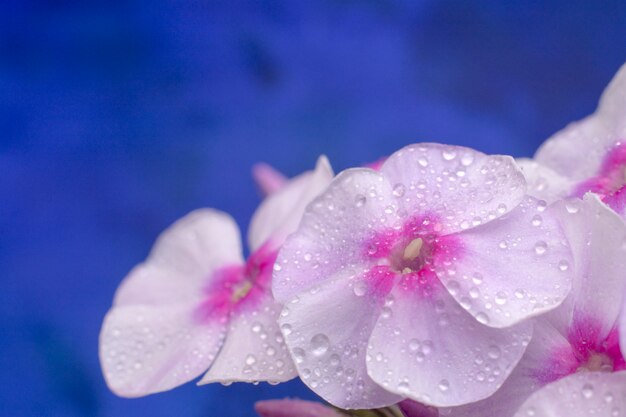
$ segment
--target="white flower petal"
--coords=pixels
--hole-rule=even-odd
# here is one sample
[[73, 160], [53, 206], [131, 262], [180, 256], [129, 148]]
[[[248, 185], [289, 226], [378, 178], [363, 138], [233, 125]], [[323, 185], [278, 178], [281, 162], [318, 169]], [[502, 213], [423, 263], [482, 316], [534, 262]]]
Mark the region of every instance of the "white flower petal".
[[616, 142], [626, 139], [626, 111], [624, 113], [626, 92], [626, 66], [623, 66], [603, 93], [598, 108], [595, 113], [580, 121], [572, 123], [551, 137], [540, 147], [535, 156], [538, 162], [551, 168], [558, 173], [577, 182], [584, 181], [597, 174], [608, 151]]
[[378, 321], [369, 341], [368, 354], [371, 359], [367, 365], [369, 375], [382, 386], [390, 391], [424, 403], [436, 406], [453, 406], [480, 400], [494, 393], [513, 369], [521, 357], [532, 335], [532, 324], [527, 322], [508, 329], [494, 329], [480, 324], [469, 314], [461, 308], [442, 286], [428, 298], [396, 286], [392, 292], [393, 299]]
[[314, 171], [306, 172], [288, 181], [281, 189], [270, 195], [262, 202], [252, 217], [248, 233], [249, 250], [254, 251], [270, 239], [276, 240], [276, 245], [280, 245], [289, 234], [296, 230], [306, 206], [309, 202], [323, 191], [333, 178], [333, 172], [326, 156], [321, 156], [318, 160]]
[[100, 336], [100, 360], [106, 381], [111, 390], [120, 396], [129, 397], [136, 397], [168, 390], [194, 379], [201, 374], [210, 366], [222, 345], [225, 333], [225, 324], [220, 321], [212, 321], [205, 323], [199, 323], [193, 319], [195, 312], [186, 305], [151, 306], [145, 305], [115, 307], [106, 315]]
[[350, 409], [376, 408], [390, 405], [400, 401], [401, 397], [388, 393], [371, 380], [366, 371], [366, 346], [375, 322], [380, 312], [382, 300], [362, 295], [358, 296], [348, 283], [350, 274], [346, 271], [343, 275], [314, 289], [301, 294], [286, 305], [279, 323], [301, 378], [313, 391], [332, 404], [341, 408]]
[[192, 212], [177, 221], [160, 235], [146, 261], [134, 268], [122, 282], [115, 295], [114, 305], [135, 305], [140, 304], [163, 305], [169, 303], [178, 303], [184, 301], [195, 302], [202, 294], [202, 289], [210, 281], [211, 273], [221, 266], [243, 264], [239, 230], [233, 219], [225, 213], [211, 209], [200, 209]]
[[515, 161], [521, 169], [527, 181], [527, 194], [538, 199], [551, 203], [568, 196], [572, 194], [574, 184], [570, 180], [536, 161], [526, 158], [519, 158]]
[[501, 387], [491, 396], [483, 400], [460, 406], [440, 409], [440, 415], [448, 417], [512, 417], [525, 400], [536, 391], [546, 384], [568, 372], [571, 365], [575, 360], [571, 355], [569, 342], [558, 331], [542, 319], [537, 319], [535, 323], [532, 339], [520, 361]]
[[232, 318], [225, 343], [217, 359], [199, 383], [204, 384], [215, 382], [237, 382], [241, 381], [250, 382], [260, 381], [283, 382], [296, 377], [297, 373], [286, 346], [277, 321], [282, 307], [273, 301], [269, 294], [254, 308], [241, 310]]
[[626, 372], [609, 373], [595, 372], [585, 372], [574, 374], [550, 384], [533, 394], [520, 408], [514, 416], [519, 417], [535, 416], [540, 417], [558, 417], [623, 416], [626, 409]]
[[626, 289], [626, 225], [621, 218], [603, 203], [594, 194], [588, 193], [583, 200], [575, 199], [559, 202], [554, 206], [560, 217], [563, 229], [572, 249], [574, 261], [572, 269], [574, 278], [572, 291], [559, 313], [563, 327], [572, 321], [583, 322], [592, 319], [600, 328], [599, 339], [605, 337], [615, 325], [623, 300]]
[[363, 168], [345, 170], [335, 178], [325, 191], [308, 206], [298, 230], [288, 238], [281, 248], [275, 266], [272, 288], [275, 298], [280, 302], [285, 303], [298, 294], [326, 280], [346, 266], [366, 263], [367, 241], [377, 228], [390, 227], [398, 222], [397, 207], [392, 206], [392, 191], [390, 186], [381, 175], [372, 170]]
[[439, 277], [457, 301], [481, 322], [493, 327], [506, 327], [525, 319], [553, 309], [564, 301], [571, 288], [572, 274], [572, 256], [569, 248], [566, 244], [555, 213], [543, 202], [528, 196], [521, 205], [501, 218], [454, 236], [460, 240], [461, 253], [449, 268], [442, 268], [437, 271]]
[[380, 171], [391, 184], [406, 211], [410, 213], [426, 213], [438, 215], [447, 233], [472, 227], [476, 222], [483, 223], [500, 216], [511, 210], [521, 202], [526, 190], [526, 184], [523, 174], [510, 156], [489, 156], [469, 148], [427, 143], [408, 146], [394, 153], [385, 161]]

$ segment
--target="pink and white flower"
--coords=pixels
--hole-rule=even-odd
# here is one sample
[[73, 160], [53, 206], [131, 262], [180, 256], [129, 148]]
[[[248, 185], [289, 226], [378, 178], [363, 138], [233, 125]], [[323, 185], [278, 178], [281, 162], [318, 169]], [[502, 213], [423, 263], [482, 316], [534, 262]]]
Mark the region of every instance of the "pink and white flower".
[[544, 202], [525, 196], [526, 181], [510, 156], [488, 156], [468, 148], [419, 143], [402, 149], [388, 158], [378, 172], [364, 168], [349, 169], [338, 175], [325, 192], [308, 206], [298, 230], [284, 243], [274, 268], [273, 294], [285, 307], [280, 317], [281, 330], [303, 381], [326, 400], [341, 408], [375, 408], [392, 404], [406, 397], [435, 406], [453, 406], [483, 399], [497, 390], [514, 368], [524, 352], [532, 334], [532, 324], [524, 319], [552, 310], [563, 302], [570, 289], [571, 252], [552, 212]]
[[296, 373], [276, 321], [282, 307], [273, 300], [270, 291], [270, 279], [277, 252], [287, 235], [295, 230], [306, 205], [327, 186], [334, 175], [325, 157], [321, 157], [314, 171], [305, 173], [284, 184], [262, 203], [252, 218], [248, 238], [251, 255], [246, 262], [243, 258], [239, 229], [230, 215], [211, 209], [196, 210], [176, 222], [159, 237], [146, 261], [135, 267], [124, 280], [116, 293], [113, 306], [105, 318], [100, 336], [100, 358], [105, 378], [110, 388], [118, 395], [132, 397], [168, 390], [193, 379], [208, 370], [199, 383], [245, 381], [284, 381], [295, 377]]
[[[590, 193], [582, 200], [561, 201], [555, 205], [574, 256], [574, 263], [569, 266], [574, 275], [572, 291], [560, 307], [536, 320], [533, 338], [520, 362], [501, 388], [490, 398], [464, 406], [440, 410], [441, 416], [456, 417], [483, 417], [487, 415], [495, 417], [560, 416], [609, 416], [613, 406], [624, 400], [622, 393], [626, 387], [626, 362], [620, 348], [626, 346], [623, 329], [618, 332], [618, 319], [626, 288], [626, 226], [614, 212], [599, 200], [597, 195]], [[604, 390], [612, 386], [614, 399], [605, 400]], [[596, 398], [590, 399], [595, 386]], [[594, 415], [590, 409], [597, 409]]]
[[551, 137], [540, 147], [535, 156], [535, 161], [546, 169], [553, 171], [555, 175], [546, 175], [548, 181], [554, 183], [554, 188], [560, 188], [564, 179], [570, 183], [568, 191], [561, 196], [583, 196], [586, 192], [591, 191], [601, 196], [610, 196], [626, 184], [626, 66], [622, 66], [602, 95], [596, 112], [580, 121], [571, 124]]

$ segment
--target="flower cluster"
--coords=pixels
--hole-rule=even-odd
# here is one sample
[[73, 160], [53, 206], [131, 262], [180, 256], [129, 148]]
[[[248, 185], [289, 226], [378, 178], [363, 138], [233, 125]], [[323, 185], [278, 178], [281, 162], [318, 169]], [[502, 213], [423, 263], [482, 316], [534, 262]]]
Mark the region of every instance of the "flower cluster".
[[262, 416], [347, 416], [351, 410], [377, 409], [378, 415], [471, 417], [576, 416], [626, 416], [626, 216], [626, 66], [621, 69], [602, 96], [597, 111], [546, 140], [532, 160], [488, 155], [468, 148], [428, 143], [410, 144], [371, 166], [347, 169], [335, 176], [326, 158], [321, 156], [314, 170], [288, 180], [269, 166], [258, 165], [253, 173], [266, 197], [253, 216], [248, 234], [249, 256], [244, 261], [238, 228], [229, 215], [210, 208], [193, 211], [161, 234], [147, 260], [134, 268], [122, 282], [100, 333], [100, 357], [105, 379], [113, 392], [130, 398], [168, 390], [203, 375], [199, 384], [264, 381], [278, 383], [297, 377], [333, 407], [291, 400], [258, 403], [257, 410]]

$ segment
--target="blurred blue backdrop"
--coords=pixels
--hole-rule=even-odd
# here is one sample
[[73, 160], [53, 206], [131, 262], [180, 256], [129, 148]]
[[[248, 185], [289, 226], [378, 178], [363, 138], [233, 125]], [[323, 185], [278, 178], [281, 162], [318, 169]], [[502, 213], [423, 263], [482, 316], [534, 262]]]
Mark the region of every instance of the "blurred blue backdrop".
[[508, 1], [504, 2], [345, 0], [322, 0], [317, 2], [118, 0], [4, 0], [0, 1], [0, 301], [0, 414], [10, 416], [251, 416], [254, 400], [288, 396], [313, 397], [298, 381], [278, 386], [189, 386], [135, 401], [117, 398], [108, 391], [101, 376], [97, 356], [99, 326], [120, 280], [133, 265], [144, 258], [157, 234], [177, 218], [197, 207], [212, 206], [232, 213], [244, 230], [259, 198], [249, 174], [252, 163], [265, 160], [291, 176], [313, 165], [318, 154], [326, 153], [337, 170], [374, 160], [410, 142], [429, 140], [468, 145], [486, 152], [529, 156], [550, 133], [594, 110], [599, 94], [626, 57], [626, 4], [622, 1]]

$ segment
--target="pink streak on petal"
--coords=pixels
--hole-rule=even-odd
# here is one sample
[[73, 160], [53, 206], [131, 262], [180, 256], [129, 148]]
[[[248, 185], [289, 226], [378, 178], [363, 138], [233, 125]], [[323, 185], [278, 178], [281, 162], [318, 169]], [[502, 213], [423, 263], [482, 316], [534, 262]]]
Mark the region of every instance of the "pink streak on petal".
[[626, 186], [622, 186], [619, 190], [612, 194], [606, 197], [603, 201], [616, 212], [622, 215], [622, 216], [626, 214]]
[[331, 408], [319, 403], [315, 402], [292, 399], [286, 399], [282, 400], [274, 400], [260, 401], [255, 404], [255, 411], [262, 417], [341, 417], [345, 415]]
[[588, 362], [593, 355], [604, 355], [612, 361], [613, 372], [626, 369], [626, 361], [622, 355], [619, 344], [619, 337], [617, 328], [613, 328], [605, 338], [600, 338], [600, 331], [602, 327], [599, 320], [591, 317], [575, 317], [568, 331], [567, 339], [571, 345], [551, 352], [549, 361], [543, 365], [541, 369], [533, 371], [533, 376], [542, 383], [549, 383], [576, 372]]
[[613, 360], [614, 371], [621, 371], [626, 369], [626, 361], [621, 352], [619, 341], [619, 335], [617, 327], [613, 328], [603, 343], [604, 352]]
[[254, 179], [262, 193], [266, 196], [274, 193], [282, 188], [288, 180], [284, 175], [266, 163], [258, 163], [253, 166], [252, 173]]
[[601, 165], [597, 175], [588, 179], [576, 186], [572, 196], [578, 197], [582, 197], [585, 193], [590, 191], [602, 196], [607, 196], [612, 194], [621, 188], [625, 184], [624, 171], [626, 167], [626, 143], [617, 142], [613, 148], [607, 152]]
[[[195, 319], [200, 322], [215, 321], [226, 322], [232, 314], [236, 314], [245, 309], [254, 308], [260, 304], [264, 297], [269, 296], [273, 266], [278, 253], [276, 247], [270, 240], [256, 251], [250, 255], [245, 265], [230, 265], [224, 266], [215, 271], [210, 279], [210, 283], [205, 290], [206, 296], [195, 312]], [[243, 288], [242, 296], [237, 297], [235, 293]]]
[[362, 279], [366, 284], [367, 288], [367, 294], [372, 297], [379, 299], [383, 298], [393, 289], [394, 279], [397, 274], [387, 266], [380, 265], [374, 267], [365, 273]]
[[241, 284], [244, 280], [244, 265], [227, 265], [215, 271], [211, 278], [211, 283], [205, 290], [206, 297], [195, 311], [195, 319], [202, 324], [211, 321], [223, 322], [227, 321], [233, 308], [232, 295], [236, 286]]
[[560, 379], [565, 376], [575, 373], [580, 364], [570, 346], [550, 351], [550, 359], [539, 368], [531, 371], [531, 376], [535, 379], [543, 384], [546, 384]]
[[376, 161], [364, 164], [363, 167], [369, 168], [374, 170], [378, 172], [386, 160], [388, 158], [386, 157], [382, 157], [376, 160]]

